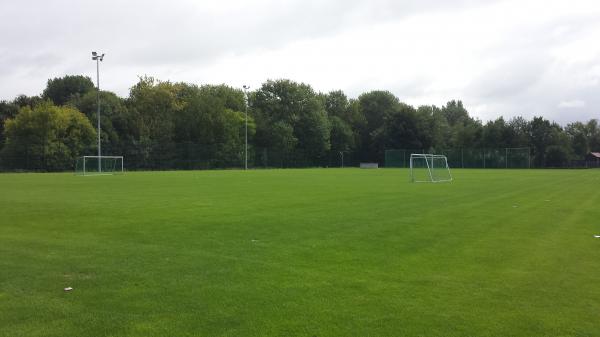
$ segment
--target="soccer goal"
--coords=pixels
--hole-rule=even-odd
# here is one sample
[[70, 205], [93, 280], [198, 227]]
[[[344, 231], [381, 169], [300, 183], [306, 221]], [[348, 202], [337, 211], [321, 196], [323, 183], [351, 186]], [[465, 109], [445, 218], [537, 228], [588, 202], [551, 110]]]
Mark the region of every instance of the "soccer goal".
[[123, 156], [84, 156], [78, 158], [76, 165], [75, 173], [78, 175], [108, 175], [119, 174], [123, 173], [124, 169], [123, 160]]
[[448, 182], [453, 180], [447, 161], [447, 157], [443, 155], [425, 154], [411, 154], [410, 159], [410, 178], [412, 182]]

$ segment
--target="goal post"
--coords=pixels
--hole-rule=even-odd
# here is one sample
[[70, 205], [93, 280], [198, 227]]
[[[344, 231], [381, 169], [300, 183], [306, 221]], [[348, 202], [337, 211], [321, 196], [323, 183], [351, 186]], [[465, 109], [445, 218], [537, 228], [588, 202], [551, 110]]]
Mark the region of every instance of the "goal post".
[[122, 174], [124, 171], [124, 163], [123, 156], [82, 156], [77, 159], [75, 170], [75, 175], [107, 175]]
[[531, 151], [529, 147], [525, 147], [521, 148], [505, 148], [505, 156], [506, 168], [519, 168], [523, 169], [527, 168], [531, 168], [531, 154], [530, 156]]
[[443, 155], [425, 154], [411, 154], [409, 163], [410, 173], [410, 180], [413, 182], [448, 182], [453, 180], [447, 160], [447, 157]]

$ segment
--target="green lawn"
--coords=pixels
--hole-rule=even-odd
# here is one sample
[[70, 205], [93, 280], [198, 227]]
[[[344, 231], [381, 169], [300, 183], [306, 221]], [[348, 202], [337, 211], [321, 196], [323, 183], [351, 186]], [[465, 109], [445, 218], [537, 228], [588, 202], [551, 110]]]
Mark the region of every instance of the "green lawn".
[[298, 170], [143, 172], [114, 176], [81, 177], [70, 174], [0, 174], [0, 336], [462, 336], [600, 336], [600, 240], [593, 236], [600, 233], [600, 170], [454, 170], [455, 182], [442, 184], [410, 184], [407, 170], [308, 169]]

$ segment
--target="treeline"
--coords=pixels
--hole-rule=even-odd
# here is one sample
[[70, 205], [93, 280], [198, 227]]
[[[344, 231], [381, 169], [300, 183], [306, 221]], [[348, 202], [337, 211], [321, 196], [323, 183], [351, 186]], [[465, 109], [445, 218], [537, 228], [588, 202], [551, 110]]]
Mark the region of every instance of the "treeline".
[[[355, 99], [349, 98], [341, 91], [318, 93], [309, 85], [288, 80], [269, 80], [256, 90], [248, 92], [248, 101], [243, 90], [223, 85], [197, 85], [185, 83], [161, 82], [149, 77], [143, 77], [130, 90], [129, 97], [123, 98], [109, 91], [100, 91], [103, 154], [122, 155], [142, 168], [176, 168], [173, 162], [193, 164], [185, 167], [243, 167], [245, 134], [245, 112], [248, 111], [248, 135], [250, 151], [250, 165], [288, 167], [327, 165], [343, 151], [357, 160], [383, 163], [386, 149], [421, 149], [430, 153], [453, 148], [505, 148], [530, 147], [535, 167], [562, 167], [574, 160], [582, 160], [591, 150], [600, 150], [600, 128], [596, 119], [572, 123], [563, 127], [542, 117], [527, 120], [521, 117], [506, 120], [502, 117], [485, 123], [471, 116], [461, 102], [453, 100], [440, 107], [433, 105], [416, 107], [403, 103], [389, 91], [369, 91]], [[90, 78], [82, 76], [66, 76], [49, 80], [43, 94], [33, 97], [22, 95], [10, 101], [0, 101], [0, 165], [5, 169], [26, 169], [61, 170], [71, 169], [77, 156], [94, 154], [96, 144], [97, 92]]]

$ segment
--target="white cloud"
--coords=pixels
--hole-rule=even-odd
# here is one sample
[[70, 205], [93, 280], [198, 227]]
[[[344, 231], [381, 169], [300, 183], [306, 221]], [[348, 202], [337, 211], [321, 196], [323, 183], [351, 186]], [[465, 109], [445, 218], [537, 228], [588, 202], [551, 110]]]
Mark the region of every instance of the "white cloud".
[[[0, 50], [0, 99], [10, 99], [20, 93], [37, 94], [42, 91], [48, 78], [70, 74], [84, 74], [94, 78], [96, 69], [88, 54], [95, 49], [108, 54], [101, 68], [102, 86], [125, 97], [139, 75], [149, 75], [166, 80], [199, 83], [226, 83], [233, 86], [248, 84], [255, 88], [269, 78], [287, 78], [308, 83], [321, 91], [340, 89], [355, 97], [365, 91], [376, 89], [390, 90], [406, 103], [440, 105], [451, 99], [462, 99], [471, 112], [483, 120], [504, 116], [522, 115], [529, 118], [537, 114], [561, 122], [597, 117], [600, 106], [597, 90], [600, 79], [600, 45], [596, 41], [600, 33], [600, 5], [597, 1], [577, 0], [567, 2], [555, 0], [453, 1], [434, 0], [401, 2], [389, 0], [358, 1], [276, 0], [170, 1], [127, 1], [107, 0], [103, 2], [58, 0], [50, 1], [25, 0], [0, 3], [0, 30], [5, 32]], [[556, 100], [568, 103], [573, 96], [584, 103], [575, 114], [566, 111]]]
[[576, 108], [582, 108], [586, 105], [584, 101], [580, 100], [571, 100], [569, 101], [561, 101], [558, 105], [559, 108], [569, 108], [567, 109]]

